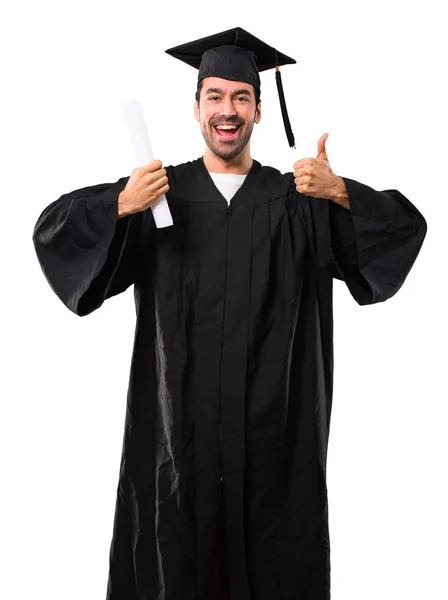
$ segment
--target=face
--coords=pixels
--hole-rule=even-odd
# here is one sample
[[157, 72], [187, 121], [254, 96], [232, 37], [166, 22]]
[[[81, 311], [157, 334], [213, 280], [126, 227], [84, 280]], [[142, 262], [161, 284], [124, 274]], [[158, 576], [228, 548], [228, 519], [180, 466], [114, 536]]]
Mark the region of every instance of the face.
[[253, 86], [246, 83], [231, 81], [214, 77], [204, 78], [199, 103], [195, 102], [195, 116], [200, 125], [203, 136], [208, 146], [213, 153], [224, 160], [231, 160], [240, 154], [249, 142], [254, 124], [259, 122], [261, 115], [260, 105], [256, 108], [255, 101], [255, 94]]

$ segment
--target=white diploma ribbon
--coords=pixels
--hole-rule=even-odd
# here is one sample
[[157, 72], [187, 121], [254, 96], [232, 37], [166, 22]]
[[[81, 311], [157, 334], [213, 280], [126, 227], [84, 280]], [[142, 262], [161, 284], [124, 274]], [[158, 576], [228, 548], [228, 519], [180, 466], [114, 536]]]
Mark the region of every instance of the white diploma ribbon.
[[[141, 104], [135, 101], [127, 100], [121, 102], [122, 113], [128, 129], [130, 140], [134, 150], [139, 168], [143, 166], [154, 159]], [[173, 221], [165, 195], [163, 195], [152, 208], [155, 223], [157, 228], [161, 228], [173, 225]]]

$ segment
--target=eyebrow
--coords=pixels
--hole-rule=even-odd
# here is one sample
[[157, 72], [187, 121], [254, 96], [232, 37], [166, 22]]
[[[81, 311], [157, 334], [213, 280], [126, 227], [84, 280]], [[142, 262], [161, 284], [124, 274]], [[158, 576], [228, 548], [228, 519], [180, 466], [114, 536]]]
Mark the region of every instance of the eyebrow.
[[[222, 89], [218, 88], [208, 88], [205, 93], [207, 94], [212, 93], [217, 93], [223, 95], [224, 95], [224, 91]], [[240, 89], [233, 92], [233, 95], [244, 94], [251, 96], [251, 93], [249, 89]]]

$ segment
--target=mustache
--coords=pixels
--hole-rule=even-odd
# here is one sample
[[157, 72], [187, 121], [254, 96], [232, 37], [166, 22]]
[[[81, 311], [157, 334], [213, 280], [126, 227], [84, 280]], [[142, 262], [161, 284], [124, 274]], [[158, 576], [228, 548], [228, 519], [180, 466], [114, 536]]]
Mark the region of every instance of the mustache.
[[210, 124], [211, 126], [222, 125], [236, 125], [241, 126], [243, 123], [239, 118], [235, 117], [232, 117], [228, 118], [211, 119]]

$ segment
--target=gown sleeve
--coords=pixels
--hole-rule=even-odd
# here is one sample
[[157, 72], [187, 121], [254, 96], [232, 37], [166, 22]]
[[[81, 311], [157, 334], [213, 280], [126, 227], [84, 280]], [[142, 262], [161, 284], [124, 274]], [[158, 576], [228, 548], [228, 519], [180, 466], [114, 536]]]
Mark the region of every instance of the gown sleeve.
[[50, 286], [60, 299], [71, 311], [80, 316], [84, 316], [99, 308], [106, 299], [122, 292], [135, 282], [139, 266], [143, 213], [137, 213], [118, 220], [118, 196], [125, 186], [129, 178], [125, 177], [112, 184], [101, 184], [83, 188], [63, 195], [44, 210], [38, 219], [33, 232], [33, 241], [38, 260]]
[[420, 251], [428, 227], [423, 216], [413, 204], [397, 190], [377, 191], [370, 187], [351, 179], [343, 177], [348, 192], [350, 211], [330, 200], [310, 197], [298, 193], [300, 210], [314, 258], [318, 268], [324, 269], [332, 276], [345, 282], [351, 294], [360, 306], [384, 301], [392, 297], [402, 286]]

